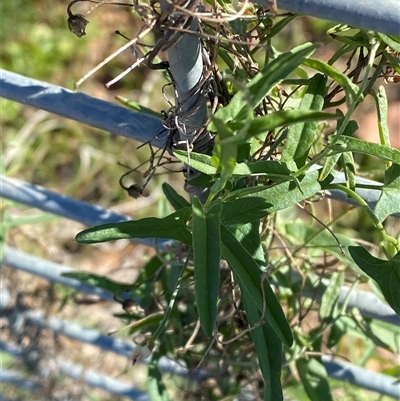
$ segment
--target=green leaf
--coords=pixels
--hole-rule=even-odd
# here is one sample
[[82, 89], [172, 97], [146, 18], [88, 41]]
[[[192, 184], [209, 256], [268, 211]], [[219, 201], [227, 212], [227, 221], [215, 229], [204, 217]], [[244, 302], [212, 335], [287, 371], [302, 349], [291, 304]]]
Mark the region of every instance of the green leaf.
[[76, 241], [81, 244], [89, 244], [121, 239], [140, 238], [164, 238], [177, 240], [189, 245], [191, 245], [191, 234], [185, 225], [191, 216], [191, 210], [188, 208], [184, 208], [164, 218], [144, 218], [140, 220], [116, 223], [110, 223], [101, 225], [87, 229], [77, 234]]
[[[294, 162], [298, 168], [302, 167], [305, 163], [307, 159], [309, 151], [315, 140], [317, 127], [318, 123], [315, 121], [300, 123], [291, 126], [289, 130], [285, 146], [282, 152], [281, 161], [287, 163]], [[322, 111], [324, 104], [324, 98], [326, 91], [326, 77], [320, 74], [316, 74], [312, 79], [302, 100], [300, 106], [300, 111]]]
[[376, 33], [380, 40], [388, 46], [394, 51], [396, 52], [400, 52], [400, 39], [395, 37], [396, 36], [388, 36], [382, 33]]
[[237, 68], [237, 65], [230, 53], [221, 48], [220, 48], [218, 53], [219, 55], [230, 71], [229, 72], [230, 74], [234, 74], [234, 78], [239, 80], [241, 82], [245, 81], [247, 79], [247, 75], [245, 71], [241, 68]]
[[249, 222], [258, 221], [266, 216], [271, 213], [271, 211], [274, 205], [273, 205], [264, 198], [262, 197], [244, 197], [236, 200], [232, 202], [223, 203], [222, 214], [222, 219], [225, 224], [244, 224]]
[[388, 126], [388, 105], [386, 93], [384, 86], [380, 86], [377, 94], [373, 89], [371, 92], [373, 96], [376, 103], [377, 112], [378, 116], [378, 125], [380, 141], [382, 145], [390, 146], [390, 138]]
[[400, 73], [400, 55], [396, 55], [398, 56], [396, 57], [392, 54], [389, 52], [385, 51], [383, 52], [386, 58], [389, 63], [391, 68], [393, 68], [399, 75]]
[[391, 350], [391, 352], [398, 354], [400, 353], [400, 331], [396, 325], [391, 324], [377, 320], [378, 319], [372, 319], [369, 324], [373, 335], [380, 339], [380, 340], [386, 344], [387, 348]]
[[305, 358], [301, 358], [296, 361], [296, 366], [305, 390], [311, 401], [333, 401], [330, 390], [329, 383], [328, 383], [326, 370], [322, 363], [318, 359], [314, 358], [307, 360]]
[[128, 290], [132, 290], [132, 284], [129, 284], [115, 281], [102, 276], [91, 273], [82, 272], [78, 271], [68, 272], [62, 274], [62, 276], [78, 280], [82, 283], [92, 286], [96, 287], [115, 293], [119, 291]]
[[383, 185], [381, 195], [374, 209], [374, 213], [379, 218], [379, 222], [383, 222], [389, 215], [400, 212], [400, 164], [392, 164], [385, 172], [384, 187]]
[[208, 155], [191, 152], [189, 157], [187, 151], [178, 150], [174, 150], [174, 156], [182, 162], [188, 165], [194, 169], [198, 171], [207, 175], [215, 175], [218, 169], [213, 165], [211, 156]]
[[319, 310], [319, 316], [321, 320], [329, 320], [336, 316], [334, 316], [338, 300], [340, 293], [341, 287], [344, 281], [344, 272], [334, 272], [324, 293], [321, 300], [321, 304]]
[[290, 15], [290, 16], [283, 18], [278, 20], [278, 19], [273, 20], [274, 23], [272, 27], [270, 27], [266, 33], [265, 38], [265, 40], [269, 40], [273, 38], [276, 35], [291, 22], [298, 16], [296, 15]]
[[377, 283], [385, 298], [388, 303], [399, 316], [400, 314], [400, 298], [399, 294], [400, 284], [400, 253], [398, 253], [391, 259], [387, 261], [373, 257], [367, 250], [359, 246], [357, 247], [349, 247], [350, 254], [360, 268]]
[[[327, 157], [322, 170], [319, 177], [320, 180], [323, 180], [331, 173], [341, 156], [341, 153], [340, 153]], [[346, 126], [343, 133], [341, 137], [337, 143], [340, 144], [342, 143], [342, 138], [346, 136], [352, 137], [354, 133], [358, 130], [359, 126], [357, 122], [352, 119]], [[341, 120], [338, 125], [337, 130], [343, 122], [343, 120]], [[344, 119], [344, 115], [339, 111], [342, 116]]]
[[223, 204], [222, 218], [225, 224], [241, 223], [251, 221], [257, 218], [262, 218], [271, 213], [291, 206], [314, 195], [321, 189], [321, 184], [318, 180], [318, 170], [299, 178], [297, 185], [294, 181], [285, 182], [266, 188], [262, 186], [241, 189], [230, 193]]
[[339, 153], [343, 153], [345, 151], [360, 153], [375, 156], [382, 159], [394, 162], [392, 163], [400, 164], [400, 150], [395, 149], [387, 146], [351, 137], [344, 137], [342, 136], [340, 140], [341, 143], [332, 149], [331, 155]]
[[310, 110], [285, 110], [272, 113], [265, 116], [252, 119], [245, 127], [241, 129], [237, 135], [232, 135], [221, 141], [222, 145], [233, 143], [243, 143], [256, 136], [261, 135], [280, 127], [287, 126], [292, 124], [310, 122], [316, 126], [318, 121], [330, 119], [337, 119], [339, 115], [330, 113]]
[[[288, 168], [286, 164], [279, 161], [267, 160], [266, 161], [262, 161], [242, 163], [237, 163], [234, 168], [232, 173], [232, 177], [247, 177], [257, 175], [264, 175], [271, 178], [281, 178], [290, 176], [291, 171]], [[213, 175], [217, 174], [217, 168], [214, 166], [212, 157], [207, 155], [192, 152], [189, 158], [186, 151], [175, 150], [174, 154], [179, 160], [204, 174]]]
[[314, 59], [307, 59], [303, 61], [303, 64], [320, 72], [330, 77], [346, 90], [346, 93], [350, 94], [352, 99], [355, 100], [357, 96], [359, 90], [358, 86], [351, 81], [346, 75], [327, 63]]
[[229, 264], [234, 272], [242, 288], [248, 292], [252, 302], [256, 305], [259, 311], [265, 311], [265, 318], [268, 323], [283, 342], [290, 347], [293, 342], [293, 338], [292, 333], [281, 306], [270, 286], [267, 279], [262, 277], [263, 273], [255, 259], [241, 243], [232, 232], [229, 228], [222, 224], [221, 226], [222, 250], [222, 254], [224, 258]]
[[[362, 365], [366, 363], [370, 359], [371, 353], [376, 352], [376, 347], [381, 347], [388, 350], [393, 351], [390, 347], [384, 340], [386, 340], [385, 337], [379, 337], [375, 335], [372, 329], [371, 323], [377, 320], [368, 319], [364, 318], [359, 309], [355, 308], [350, 310], [350, 314], [353, 320], [362, 333], [364, 339], [370, 340], [372, 341], [366, 341], [366, 346], [369, 342], [371, 352], [368, 352], [368, 348], [363, 352], [364, 356], [360, 355], [359, 364]], [[359, 334], [358, 338], [362, 338]], [[390, 336], [388, 339], [390, 344]]]
[[261, 241], [259, 230], [260, 225], [260, 221], [254, 221], [254, 222], [242, 224], [237, 224], [229, 226], [228, 227], [234, 234], [236, 238], [252, 257], [262, 271], [265, 271], [266, 265], [264, 251]]
[[[236, 93], [227, 106], [220, 109], [215, 113], [215, 117], [225, 123], [235, 119], [241, 120], [240, 115], [248, 115], [248, 111], [254, 109], [270, 91], [300, 65], [306, 57], [310, 56], [314, 52], [318, 46], [310, 43], [306, 43], [280, 55], [276, 59], [272, 61], [247, 84], [247, 90], [244, 89]], [[216, 131], [211, 121], [208, 127], [209, 131]]]
[[233, 133], [226, 125], [216, 118], [212, 116], [211, 119], [216, 127], [217, 129], [217, 134], [215, 138], [215, 143], [213, 151], [212, 162], [216, 166], [219, 177], [215, 182], [211, 188], [210, 191], [211, 198], [217, 195], [222, 190], [223, 190], [227, 182], [231, 179], [233, 170], [235, 168], [237, 156], [237, 145], [233, 144], [222, 144], [222, 141], [226, 138], [232, 137]]
[[333, 27], [326, 32], [332, 37], [332, 38], [341, 42], [351, 44], [357, 47], [365, 47], [369, 48], [370, 44], [368, 36], [364, 32], [359, 30], [355, 28], [349, 27], [350, 26], [340, 24]]
[[346, 54], [354, 51], [358, 46], [352, 43], [345, 43], [340, 49], [336, 50], [332, 57], [328, 60], [328, 64], [331, 65], [332, 65], [338, 60]]
[[[283, 400], [282, 388], [280, 379], [282, 366], [282, 342], [270, 325], [266, 321], [262, 325], [251, 330], [251, 335], [255, 348], [260, 367], [265, 384], [264, 401], [279, 401]], [[261, 322], [262, 314], [254, 303], [250, 295], [245, 288], [241, 288], [242, 300], [246, 314], [250, 327], [255, 327]]]
[[369, 339], [368, 338], [363, 331], [357, 324], [352, 317], [345, 315], [341, 315], [338, 319], [334, 320], [328, 335], [327, 346], [331, 348], [337, 345], [341, 339], [345, 336], [351, 336], [365, 340]]
[[339, 164], [342, 168], [345, 175], [346, 182], [346, 186], [352, 190], [354, 191], [355, 189], [356, 184], [355, 177], [355, 166], [353, 156], [354, 155], [350, 152], [345, 152], [340, 155], [340, 162]]
[[190, 204], [185, 198], [178, 194], [174, 188], [166, 182], [165, 181], [162, 185], [162, 189], [164, 193], [164, 194], [169, 202], [176, 211], [180, 210], [184, 208], [190, 207]]
[[221, 241], [220, 228], [220, 219], [222, 204], [213, 202], [208, 210], [204, 210], [203, 206], [198, 198], [194, 196], [192, 205], [193, 215], [192, 223], [193, 233], [193, 245], [196, 299], [197, 307], [202, 328], [207, 336], [211, 337], [215, 326], [220, 277], [220, 264], [221, 254], [220, 245]]
[[[301, 64], [303, 60], [313, 54], [319, 46], [311, 43], [305, 43], [295, 48], [280, 55], [274, 60], [273, 60], [265, 67], [249, 82], [247, 86], [250, 92], [250, 104], [252, 108], [257, 107], [262, 100], [268, 95], [273, 88], [285, 78]], [[242, 107], [248, 107], [247, 101]]]
[[234, 177], [247, 177], [259, 175], [265, 176], [271, 178], [289, 178], [291, 174], [291, 170], [287, 167], [286, 163], [280, 161], [270, 160], [265, 160], [261, 161], [242, 163], [237, 163], [234, 169], [233, 174]]

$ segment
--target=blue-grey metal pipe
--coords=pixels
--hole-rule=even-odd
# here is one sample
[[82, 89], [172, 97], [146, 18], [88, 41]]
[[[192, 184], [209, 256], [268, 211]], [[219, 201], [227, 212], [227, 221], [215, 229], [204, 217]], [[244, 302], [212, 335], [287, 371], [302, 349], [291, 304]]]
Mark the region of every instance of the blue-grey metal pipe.
[[2, 383], [5, 383], [13, 385], [21, 389], [28, 391], [37, 391], [41, 389], [41, 384], [37, 381], [28, 379], [19, 372], [17, 371], [1, 368], [1, 376], [0, 378]]
[[[153, 117], [139, 113], [135, 113], [108, 102], [96, 99], [89, 96], [72, 92], [66, 89], [9, 72], [4, 70], [0, 70], [0, 96], [5, 97], [30, 106], [37, 107], [77, 120], [114, 133], [144, 142], [152, 139], [161, 125], [161, 121]], [[127, 219], [125, 217], [109, 211], [99, 213], [95, 206], [85, 207], [83, 202], [75, 201], [58, 194], [54, 204], [52, 199], [55, 194], [40, 187], [10, 179], [3, 179], [3, 183], [6, 187], [2, 189], [0, 184], [0, 194], [7, 192], [4, 196], [11, 199], [15, 196], [14, 200], [69, 218], [68, 214], [75, 214], [74, 208], [81, 212], [81, 221], [85, 224], [87, 212], [91, 221], [95, 221], [94, 214], [97, 218], [97, 224], [115, 221], [114, 218]], [[381, 191], [359, 188], [356, 192], [373, 208], [380, 197]], [[340, 190], [327, 191], [327, 195], [333, 199], [348, 203], [354, 204], [356, 203]], [[371, 180], [356, 177], [356, 183], [379, 186], [383, 184]], [[334, 183], [345, 182], [344, 173], [334, 172], [335, 178]], [[27, 96], [26, 92], [37, 92], [41, 100], [38, 104], [35, 96]], [[130, 120], [135, 121], [136, 125], [131, 126], [120, 122]], [[78, 105], [73, 105], [75, 95], [82, 95], [79, 99]], [[65, 98], [69, 99], [68, 103], [61, 107]], [[30, 90], [25, 87], [30, 84], [35, 88]], [[50, 92], [52, 97], [39, 94]], [[49, 208], [44, 209], [39, 205], [46, 201], [43, 207]], [[400, 212], [393, 215], [400, 218]], [[46, 202], [47, 192], [50, 196]], [[114, 113], [116, 113], [114, 117], [110, 118]], [[93, 112], [93, 116], [88, 115]], [[159, 142], [160, 147], [163, 142]]]
[[400, 398], [400, 385], [398, 382], [398, 378], [375, 372], [368, 371], [368, 370], [358, 366], [337, 359], [333, 359], [327, 356], [322, 356], [322, 361], [330, 377], [334, 378], [341, 381], [346, 381], [352, 384], [365, 389], [374, 391], [392, 397], [398, 401]]
[[[32, 325], [45, 329], [50, 329], [57, 334], [62, 335], [79, 342], [93, 345], [103, 350], [123, 356], [130, 359], [135, 346], [132, 342], [102, 334], [99, 330], [86, 328], [76, 323], [52, 317], [49, 319], [45, 319], [45, 313], [41, 311], [35, 311], [31, 310], [23, 313], [18, 313], [20, 319], [28, 321]], [[158, 367], [162, 372], [187, 377], [190, 372], [183, 365], [165, 357], [159, 359]], [[191, 375], [192, 379], [208, 376], [205, 372], [199, 371], [196, 376]]]
[[71, 278], [63, 277], [61, 274], [74, 271], [72, 268], [59, 264], [19, 251], [8, 246], [3, 246], [3, 259], [1, 263], [6, 266], [29, 273], [48, 280], [74, 289], [78, 291], [97, 296], [103, 300], [113, 302], [113, 295], [108, 291], [90, 285], [84, 284], [77, 280]]
[[[80, 222], [88, 226], [93, 226], [108, 223], [132, 220], [131, 218], [86, 202], [80, 201], [48, 190], [40, 186], [32, 184], [13, 178], [0, 176], [0, 197], [6, 198], [29, 206], [73, 220]], [[153, 247], [155, 243], [154, 239], [131, 239], [135, 242]], [[157, 246], [161, 248], [165, 247], [168, 241], [164, 240], [157, 240]]]
[[[277, 4], [279, 8], [296, 13], [320, 18], [360, 28], [366, 30], [371, 30], [391, 35], [400, 36], [400, 4], [398, 0], [373, 1], [363, 0], [277, 0]], [[256, 3], [268, 6], [267, 0], [255, 0]]]
[[[112, 294], [107, 291], [89, 285], [83, 284], [76, 280], [68, 278], [62, 276], [63, 273], [73, 271], [71, 268], [45, 260], [5, 246], [3, 250], [4, 255], [2, 263], [7, 266], [27, 272], [57, 283], [67, 286], [76, 290], [95, 295], [106, 301], [113, 301]], [[347, 299], [349, 288], [342, 286], [338, 301], [341, 305], [346, 301], [349, 309], [358, 308], [364, 317], [378, 320], [395, 325], [400, 326], [400, 317], [384, 302], [371, 292], [361, 290], [353, 289], [349, 298]], [[317, 295], [313, 292], [303, 294], [304, 296], [315, 297], [319, 299], [329, 282], [328, 280], [323, 280]]]
[[[149, 397], [147, 393], [138, 389], [127, 383], [115, 379], [105, 374], [89, 369], [87, 369], [82, 366], [60, 358], [56, 358], [53, 362], [55, 363], [60, 372], [67, 376], [84, 382], [89, 385], [106, 391], [112, 394], [125, 397], [137, 401], [149, 401]], [[2, 369], [1, 376], [1, 380], [17, 387], [31, 390], [38, 390], [42, 387], [39, 382], [30, 380], [25, 377], [21, 373]], [[22, 347], [16, 344], [8, 343], [0, 341], [0, 351], [7, 353], [17, 358], [24, 360], [26, 355]]]
[[[84, 123], [97, 128], [138, 141], [143, 143], [153, 138], [155, 134], [160, 133], [163, 129], [160, 119], [146, 114], [136, 112], [103, 100], [95, 98], [79, 92], [75, 92], [56, 85], [23, 76], [0, 68], [0, 96], [23, 104], [45, 110], [52, 113]], [[158, 147], [164, 142], [159, 141]]]

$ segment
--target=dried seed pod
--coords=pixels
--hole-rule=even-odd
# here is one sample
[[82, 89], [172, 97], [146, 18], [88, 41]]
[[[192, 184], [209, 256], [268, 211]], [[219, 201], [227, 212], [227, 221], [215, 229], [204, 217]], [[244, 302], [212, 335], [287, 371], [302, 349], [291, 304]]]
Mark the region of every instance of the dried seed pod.
[[135, 199], [137, 199], [141, 196], [147, 197], [149, 196], [149, 192], [140, 186], [136, 184], [134, 184], [129, 187], [124, 187], [124, 189], [128, 192], [129, 196]]
[[122, 307], [125, 312], [129, 314], [133, 314], [137, 312], [139, 308], [132, 300], [128, 299], [122, 302]]
[[81, 14], [71, 14], [68, 19], [68, 24], [69, 30], [73, 33], [79, 38], [85, 35], [86, 35], [85, 29], [87, 24], [90, 22]]

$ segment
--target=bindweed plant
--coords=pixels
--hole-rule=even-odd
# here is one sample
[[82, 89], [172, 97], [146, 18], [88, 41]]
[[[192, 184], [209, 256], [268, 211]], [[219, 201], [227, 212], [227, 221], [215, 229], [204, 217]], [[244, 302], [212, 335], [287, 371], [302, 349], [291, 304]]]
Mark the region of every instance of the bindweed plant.
[[[236, 12], [234, 3], [212, 3], [207, 12], [194, 1], [187, 10], [181, 1], [162, 11], [155, 2], [133, 6], [146, 23], [138, 38], [156, 26], [164, 32], [163, 38], [146, 54], [141, 51], [133, 68], [142, 62], [153, 68], [157, 52], [177, 45], [184, 34], [198, 37], [203, 51], [204, 69], [195, 93], [205, 99], [209, 112], [204, 124], [182, 145], [182, 135], [185, 131], [182, 104], [174, 105], [162, 115], [168, 138], [164, 153], [169, 152], [184, 165], [190, 201], [181, 196], [166, 181], [161, 188], [172, 209], [170, 215], [102, 225], [82, 231], [75, 237], [79, 244], [91, 244], [121, 239], [154, 238], [157, 255], [144, 265], [134, 284], [119, 283], [102, 276], [80, 272], [67, 275], [113, 292], [125, 310], [121, 315], [138, 344], [132, 363], [153, 353], [148, 372], [148, 390], [153, 399], [169, 399], [171, 392], [157, 368], [158, 358], [167, 356], [182, 363], [196, 376], [197, 385], [186, 381], [179, 383], [180, 393], [187, 392], [187, 399], [206, 400], [233, 399], [245, 389], [251, 391], [256, 399], [279, 401], [301, 380], [303, 387], [299, 392], [314, 400], [332, 400], [335, 396], [321, 359], [324, 354], [348, 356], [342, 348], [350, 335], [395, 354], [400, 351], [394, 338], [395, 328], [364, 317], [347, 307], [348, 298], [339, 303], [340, 290], [344, 285], [350, 289], [348, 297], [360, 283], [368, 283], [370, 290], [381, 294], [396, 313], [400, 315], [400, 236], [384, 223], [400, 211], [400, 151], [391, 147], [387, 121], [388, 104], [384, 85], [376, 86], [382, 78], [390, 86], [399, 81], [400, 38], [342, 25], [331, 27], [326, 34], [337, 44], [335, 53], [326, 62], [315, 56], [319, 45], [308, 42], [279, 53], [276, 47], [283, 29], [293, 23], [297, 16], [272, 9], [267, 13], [256, 4], [246, 3]], [[340, 230], [345, 220], [355, 218], [352, 206], [332, 211], [324, 197], [333, 190], [344, 192], [360, 209], [379, 238], [376, 244], [366, 244], [362, 229]], [[377, 109], [379, 144], [354, 137], [358, 127], [354, 114], [366, 97], [372, 97]], [[357, 161], [360, 154], [374, 157], [385, 181], [377, 187], [360, 184], [357, 177], [365, 173]], [[70, 29], [79, 37], [84, 36], [87, 20], [82, 14], [71, 14], [69, 6]], [[358, 192], [359, 188], [380, 190], [381, 195], [375, 206], [368, 204]], [[176, 91], [180, 80], [170, 72], [168, 63], [162, 62], [157, 67], [165, 67]], [[158, 249], [157, 239], [171, 239], [170, 246]], [[194, 19], [198, 21], [199, 29], [189, 32]], [[138, 45], [138, 40], [133, 39], [125, 47]], [[145, 188], [135, 188], [137, 197]], [[295, 209], [301, 210], [300, 218], [295, 216]], [[191, 114], [201, 107], [196, 103]], [[339, 180], [336, 171], [345, 173]]]

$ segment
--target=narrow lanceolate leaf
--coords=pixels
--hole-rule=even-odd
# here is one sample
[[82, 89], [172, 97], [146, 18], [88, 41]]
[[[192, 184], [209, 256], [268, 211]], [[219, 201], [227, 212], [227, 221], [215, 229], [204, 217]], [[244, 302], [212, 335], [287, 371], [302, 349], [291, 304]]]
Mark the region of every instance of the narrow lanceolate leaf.
[[[290, 176], [291, 172], [285, 163], [273, 160], [265, 160], [261, 161], [243, 163], [237, 163], [234, 168], [232, 173], [232, 177], [247, 177], [257, 175], [261, 175], [273, 178], [282, 178]], [[217, 168], [214, 164], [215, 160], [211, 156], [197, 153], [191, 152], [189, 157], [186, 151], [181, 151], [177, 150], [173, 152], [175, 156], [184, 163], [189, 164], [196, 170], [208, 175], [215, 175], [217, 172]], [[163, 185], [163, 191], [164, 189], [164, 183]]]
[[340, 153], [347, 151], [365, 154], [375, 156], [381, 159], [390, 161], [397, 164], [400, 164], [400, 150], [383, 145], [375, 143], [365, 141], [360, 139], [349, 137], [344, 137], [342, 136], [340, 140], [340, 144], [336, 145], [338, 146], [332, 150], [331, 154], [335, 154]]
[[271, 26], [266, 34], [265, 39], [267, 40], [271, 39], [279, 33], [285, 27], [296, 18], [299, 16], [295, 15], [290, 15], [290, 16], [283, 18], [278, 21], [275, 20], [273, 26]]
[[[341, 154], [335, 154], [335, 155], [327, 157], [324, 164], [323, 168], [321, 171], [319, 179], [323, 180], [331, 173], [341, 156]], [[342, 137], [351, 137], [358, 130], [359, 126], [357, 122], [351, 119], [346, 126], [342, 135]], [[339, 123], [337, 128], [338, 130], [343, 122], [343, 118]], [[338, 114], [344, 118], [344, 115], [339, 110]], [[340, 137], [338, 144], [342, 143]]]
[[281, 306], [270, 286], [267, 279], [262, 277], [263, 272], [261, 271], [259, 266], [253, 257], [235, 236], [228, 227], [221, 225], [222, 256], [230, 265], [243, 291], [247, 292], [251, 300], [257, 307], [260, 312], [264, 312], [265, 319], [282, 341], [289, 347], [293, 344], [293, 338], [292, 333]]
[[121, 239], [142, 238], [161, 238], [178, 240], [186, 244], [191, 245], [191, 232], [187, 229], [186, 224], [190, 217], [192, 211], [188, 208], [184, 208], [164, 218], [145, 218], [138, 220], [125, 222], [104, 224], [91, 228], [85, 230], [77, 234], [76, 241], [81, 244], [89, 244]]
[[398, 37], [392, 36], [388, 36], [384, 34], [380, 33], [377, 33], [377, 35], [381, 40], [383, 42], [389, 46], [390, 48], [396, 52], [400, 52], [400, 40]]
[[308, 360], [302, 358], [296, 361], [297, 370], [299, 374], [305, 390], [308, 396], [311, 401], [333, 401], [327, 379], [327, 373], [325, 368], [322, 363], [315, 358]]
[[[302, 167], [306, 162], [310, 149], [316, 139], [317, 121], [313, 121], [305, 123], [299, 123], [291, 126], [289, 130], [285, 146], [282, 153], [281, 161], [288, 163], [293, 160], [298, 168]], [[302, 100], [300, 106], [300, 111], [322, 111], [324, 103], [324, 98], [326, 91], [326, 76], [317, 73], [312, 79]]]
[[185, 198], [178, 194], [174, 188], [166, 182], [165, 181], [162, 185], [162, 189], [164, 193], [164, 194], [169, 202], [176, 211], [180, 210], [186, 207], [190, 207], [190, 204]]
[[337, 82], [341, 86], [346, 90], [346, 93], [350, 94], [353, 99], [356, 99], [359, 90], [358, 86], [351, 81], [346, 75], [338, 70], [334, 67], [330, 65], [319, 60], [309, 58], [309, 59], [304, 60], [303, 64], [316, 70], [328, 76]]
[[257, 187], [246, 188], [231, 192], [227, 198], [227, 202], [223, 202], [223, 207], [222, 218], [225, 224], [243, 223], [260, 219], [273, 212], [284, 209], [312, 196], [322, 189], [321, 184], [318, 180], [318, 171], [314, 171], [300, 178], [297, 183], [293, 181], [288, 181], [266, 188], [261, 186]]
[[358, 246], [356, 247], [349, 247], [349, 251], [352, 257], [359, 267], [378, 284], [385, 298], [388, 303], [399, 316], [400, 314], [400, 298], [399, 294], [400, 284], [400, 252], [396, 254], [393, 258], [387, 261], [373, 257], [365, 248]]
[[189, 157], [188, 151], [176, 150], [174, 152], [174, 156], [182, 162], [188, 165], [194, 169], [204, 174], [208, 175], [212, 175], [216, 174], [217, 170], [216, 166], [213, 165], [211, 156], [208, 155], [191, 152]]
[[380, 222], [386, 219], [389, 215], [400, 212], [400, 164], [394, 164], [385, 171], [385, 177], [384, 184], [381, 195], [375, 207], [374, 212], [378, 218]]
[[[285, 78], [301, 64], [303, 60], [310, 56], [318, 47], [318, 45], [310, 43], [305, 43], [287, 52], [280, 55], [265, 67], [249, 82], [248, 86], [250, 93], [250, 101], [253, 108], [258, 106], [262, 100], [268, 95], [273, 88]], [[249, 105], [245, 104], [246, 108]]]
[[388, 126], [388, 105], [386, 93], [384, 86], [380, 86], [377, 94], [373, 89], [372, 94], [375, 100], [377, 109], [378, 119], [378, 125], [380, 141], [382, 145], [390, 146], [390, 138]]
[[286, 164], [280, 161], [272, 160], [264, 160], [260, 161], [243, 163], [237, 163], [234, 169], [233, 173], [233, 177], [246, 177], [258, 175], [261, 175], [273, 178], [289, 178], [291, 174], [291, 171]]
[[341, 156], [339, 160], [340, 160], [340, 164], [342, 168], [345, 175], [346, 181], [346, 186], [354, 191], [355, 189], [356, 183], [355, 178], [355, 167], [354, 160], [352, 152], [344, 152]]
[[336, 272], [333, 273], [329, 283], [323, 295], [321, 300], [321, 304], [319, 310], [319, 315], [321, 320], [328, 320], [334, 317], [334, 314], [337, 306], [338, 298], [340, 294], [340, 291], [344, 281], [344, 272]]
[[222, 145], [233, 143], [243, 143], [256, 136], [265, 134], [267, 132], [277, 128], [299, 123], [308, 123], [317, 126], [318, 121], [338, 119], [339, 115], [320, 111], [308, 110], [285, 110], [275, 112], [262, 117], [258, 117], [250, 121], [247, 126], [245, 126], [239, 131], [237, 135], [233, 135], [221, 141]]
[[217, 168], [217, 172], [219, 175], [219, 179], [215, 181], [210, 190], [210, 196], [214, 197], [216, 195], [224, 188], [227, 182], [231, 179], [233, 170], [235, 169], [237, 154], [237, 146], [233, 144], [222, 145], [222, 141], [226, 138], [232, 137], [232, 131], [228, 129], [226, 125], [213, 117], [211, 118], [217, 128], [218, 135], [215, 138], [215, 142], [212, 159], [213, 163]]
[[220, 234], [220, 217], [222, 204], [216, 203], [212, 203], [208, 210], [204, 210], [203, 206], [197, 197], [195, 197], [192, 204], [193, 216], [192, 222], [193, 236], [193, 247], [196, 295], [196, 302], [200, 320], [203, 330], [207, 336], [211, 336], [214, 329], [216, 318], [220, 276], [219, 274], [220, 258], [220, 245], [221, 241]]
[[252, 329], [251, 335], [255, 348], [260, 367], [265, 384], [264, 401], [279, 401], [283, 400], [282, 388], [280, 379], [281, 375], [282, 361], [282, 342], [270, 325], [263, 319], [262, 314], [254, 303], [246, 288], [241, 286], [242, 299], [249, 324]]
[[103, 276], [79, 271], [73, 272], [67, 272], [62, 274], [62, 276], [70, 278], [75, 279], [83, 283], [109, 291], [113, 293], [124, 290], [132, 290], [132, 284], [127, 284], [122, 282], [118, 282], [107, 278]]
[[[306, 57], [310, 56], [315, 51], [318, 46], [308, 43], [297, 47], [287, 52], [280, 55], [272, 61], [247, 84], [247, 89], [242, 90], [235, 94], [230, 103], [226, 107], [220, 108], [214, 116], [223, 122], [226, 123], [236, 118], [239, 119], [242, 115], [247, 117], [249, 109], [254, 109], [271, 90], [284, 79], [302, 63]], [[212, 131], [214, 131], [212, 121], [207, 128]]]

